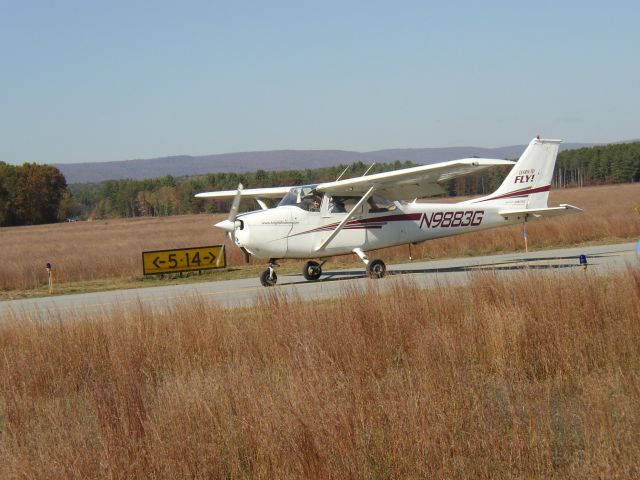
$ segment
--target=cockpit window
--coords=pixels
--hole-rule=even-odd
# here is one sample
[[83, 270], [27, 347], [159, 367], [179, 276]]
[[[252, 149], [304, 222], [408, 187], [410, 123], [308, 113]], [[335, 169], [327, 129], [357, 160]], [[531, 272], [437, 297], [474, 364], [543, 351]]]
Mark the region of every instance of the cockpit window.
[[369, 209], [371, 213], [383, 212], [395, 210], [397, 208], [395, 204], [391, 201], [383, 197], [376, 195], [374, 195], [368, 199]]
[[[328, 208], [330, 213], [345, 213], [350, 212], [361, 199], [361, 196], [335, 196], [329, 197]], [[380, 196], [374, 195], [367, 200], [368, 207], [368, 211], [372, 213], [391, 211], [396, 209], [397, 207], [395, 203]]]
[[307, 211], [319, 211], [322, 199], [322, 195], [314, 190], [317, 185], [305, 185], [307, 186], [294, 187], [286, 194], [277, 206], [295, 206]]
[[328, 211], [331, 213], [346, 213], [351, 211], [359, 201], [362, 198], [359, 196], [334, 196], [329, 198]]
[[[288, 193], [283, 197], [278, 206], [295, 206], [306, 211], [315, 212], [320, 211], [323, 195], [315, 190], [318, 185], [307, 185], [298, 187], [292, 187]], [[346, 213], [352, 210], [355, 205], [361, 200], [362, 196], [334, 196], [328, 198], [328, 213]], [[397, 209], [396, 204], [378, 195], [374, 195], [367, 200], [368, 210], [373, 213], [391, 211]]]

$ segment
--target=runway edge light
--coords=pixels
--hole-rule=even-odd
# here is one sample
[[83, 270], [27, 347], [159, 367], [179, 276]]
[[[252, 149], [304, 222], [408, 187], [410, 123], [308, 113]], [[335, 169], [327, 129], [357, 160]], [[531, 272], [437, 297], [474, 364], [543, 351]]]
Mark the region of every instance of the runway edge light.
[[586, 270], [588, 265], [587, 259], [586, 255], [583, 254], [579, 256], [579, 260], [581, 267], [582, 265], [583, 270]]

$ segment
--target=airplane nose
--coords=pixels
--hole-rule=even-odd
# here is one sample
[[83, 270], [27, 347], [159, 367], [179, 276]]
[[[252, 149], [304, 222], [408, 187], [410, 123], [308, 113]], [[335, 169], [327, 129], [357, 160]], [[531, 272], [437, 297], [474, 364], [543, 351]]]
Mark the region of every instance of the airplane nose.
[[245, 228], [241, 230], [236, 230], [234, 234], [234, 241], [237, 246], [242, 247], [246, 247], [248, 246], [249, 238], [249, 229]]
[[244, 247], [247, 245], [249, 237], [249, 233], [247, 228], [243, 228], [244, 226], [243, 221], [239, 220], [232, 221], [228, 219], [218, 222], [213, 226], [220, 229], [228, 233], [235, 244], [239, 247]]
[[214, 226], [223, 230], [230, 233], [234, 231], [235, 227], [235, 222], [229, 221], [231, 220], [226, 219], [215, 224]]

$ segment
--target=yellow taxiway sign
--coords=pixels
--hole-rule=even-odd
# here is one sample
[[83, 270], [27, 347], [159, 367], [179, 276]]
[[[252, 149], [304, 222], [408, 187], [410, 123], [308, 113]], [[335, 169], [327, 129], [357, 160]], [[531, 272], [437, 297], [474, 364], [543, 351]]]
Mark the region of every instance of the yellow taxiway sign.
[[143, 265], [143, 271], [144, 275], [204, 270], [226, 267], [226, 259], [224, 250], [221, 245], [211, 246], [152, 251], [142, 253]]

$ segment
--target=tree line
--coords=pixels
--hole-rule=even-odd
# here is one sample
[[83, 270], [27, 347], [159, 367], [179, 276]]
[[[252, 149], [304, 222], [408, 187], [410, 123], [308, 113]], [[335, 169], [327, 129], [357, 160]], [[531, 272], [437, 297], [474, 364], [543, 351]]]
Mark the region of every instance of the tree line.
[[[74, 184], [70, 186], [74, 198], [85, 216], [98, 218], [121, 217], [156, 216], [197, 213], [212, 213], [228, 211], [230, 202], [195, 198], [195, 194], [206, 191], [236, 189], [240, 182], [247, 188], [254, 188], [308, 184], [334, 180], [348, 167], [348, 176], [362, 175], [370, 166], [359, 161], [348, 166], [342, 165], [316, 169], [275, 171], [258, 170], [254, 172], [238, 173], [230, 173], [222, 172], [196, 176], [176, 177], [169, 175], [152, 179], [136, 180], [110, 180], [97, 183]], [[413, 166], [411, 162], [398, 162], [375, 165], [368, 174]], [[244, 208], [256, 207], [248, 201]]]
[[33, 163], [26, 163], [21, 166], [10, 165], [4, 162], [0, 162], [0, 226], [11, 226], [30, 225], [55, 222], [59, 220], [63, 220], [77, 208], [68, 190], [64, 176], [57, 168], [49, 165], [40, 165]]
[[[221, 172], [195, 176], [175, 177], [169, 175], [145, 180], [110, 180], [97, 183], [72, 184], [67, 190], [65, 179], [55, 167], [45, 165], [25, 164], [19, 167], [0, 162], [0, 226], [54, 222], [72, 217], [95, 218], [162, 216], [181, 214], [227, 212], [230, 202], [194, 198], [197, 192], [235, 189], [240, 182], [247, 188], [253, 188], [309, 184], [335, 180], [346, 168], [345, 178], [360, 176], [371, 167], [363, 162], [316, 169], [230, 173]], [[633, 182], [640, 181], [640, 141], [562, 151], [558, 156], [552, 182], [554, 188]], [[444, 185], [444, 196], [464, 196], [489, 194], [498, 187], [510, 169], [500, 167], [451, 180]], [[376, 173], [415, 166], [412, 162], [396, 162], [375, 164], [368, 174]], [[255, 208], [254, 204], [248, 200], [243, 208]]]
[[[195, 213], [211, 213], [228, 211], [229, 202], [193, 198], [197, 192], [235, 189], [240, 182], [247, 188], [254, 188], [308, 184], [334, 180], [348, 167], [344, 178], [362, 175], [370, 166], [360, 161], [349, 165], [340, 165], [318, 169], [250, 172], [244, 173], [218, 173], [178, 178], [170, 176], [144, 180], [112, 180], [91, 184], [77, 184], [71, 186], [74, 198], [85, 216], [92, 216], [96, 218], [154, 216]], [[640, 142], [634, 142], [562, 151], [558, 156], [553, 178], [553, 187], [558, 188], [632, 182], [640, 181]], [[510, 169], [506, 168], [496, 168], [451, 180], [444, 185], [445, 196], [486, 195], [497, 189]], [[397, 162], [376, 164], [369, 174], [416, 166], [410, 162]], [[247, 201], [245, 208], [256, 208]]]
[[558, 157], [553, 179], [553, 187], [559, 188], [575, 186], [584, 186], [621, 183], [628, 183], [640, 181], [640, 141], [630, 143], [614, 144], [561, 151]]

